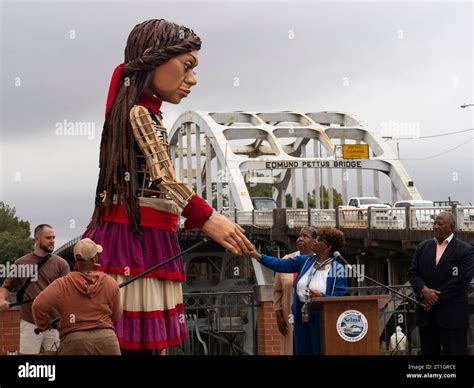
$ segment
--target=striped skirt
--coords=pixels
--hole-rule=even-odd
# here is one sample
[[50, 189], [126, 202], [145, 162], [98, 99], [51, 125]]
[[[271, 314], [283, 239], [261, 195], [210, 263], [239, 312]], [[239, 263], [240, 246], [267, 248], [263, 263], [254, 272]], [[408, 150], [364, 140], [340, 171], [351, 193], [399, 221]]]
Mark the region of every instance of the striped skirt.
[[[114, 323], [121, 349], [135, 350], [164, 348], [178, 345], [187, 338], [181, 282], [186, 281], [183, 259], [180, 257], [120, 289], [123, 306], [123, 317]], [[140, 203], [143, 234], [141, 243], [133, 234], [122, 206], [114, 205], [113, 211], [106, 216], [101, 223], [94, 228], [88, 228], [83, 236], [91, 239], [103, 247], [103, 252], [99, 254], [100, 270], [108, 273], [116, 279], [119, 284], [131, 277], [136, 275], [180, 252], [176, 229], [178, 218], [177, 212], [168, 201], [147, 199], [145, 204]]]

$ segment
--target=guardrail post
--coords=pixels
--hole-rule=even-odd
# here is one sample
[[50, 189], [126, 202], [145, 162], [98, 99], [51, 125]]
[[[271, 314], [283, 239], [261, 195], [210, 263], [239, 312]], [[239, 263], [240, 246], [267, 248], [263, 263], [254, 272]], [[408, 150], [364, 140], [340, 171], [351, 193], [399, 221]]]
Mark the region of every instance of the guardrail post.
[[368, 232], [370, 238], [370, 233], [372, 229], [372, 211], [373, 207], [369, 206], [367, 210], [368, 210]]
[[273, 209], [273, 227], [276, 228], [286, 228], [287, 226], [287, 217], [286, 208], [275, 208], [277, 209]]
[[453, 204], [451, 207], [451, 211], [455, 219], [455, 231], [456, 233], [459, 229], [459, 224], [457, 204]]
[[405, 207], [405, 215], [406, 231], [407, 239], [409, 238], [411, 229], [411, 206], [407, 206], [409, 207]]

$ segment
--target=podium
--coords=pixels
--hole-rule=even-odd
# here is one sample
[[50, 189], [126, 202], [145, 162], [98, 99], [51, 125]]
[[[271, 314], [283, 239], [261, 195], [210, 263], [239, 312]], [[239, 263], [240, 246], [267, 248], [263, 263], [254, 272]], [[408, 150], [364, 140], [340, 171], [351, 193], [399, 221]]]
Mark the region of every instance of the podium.
[[311, 310], [320, 310], [320, 316], [321, 348], [321, 354], [326, 355], [380, 355], [379, 330], [379, 321], [378, 310], [386, 305], [390, 299], [390, 295], [368, 295], [366, 296], [328, 297], [318, 297], [312, 298]]

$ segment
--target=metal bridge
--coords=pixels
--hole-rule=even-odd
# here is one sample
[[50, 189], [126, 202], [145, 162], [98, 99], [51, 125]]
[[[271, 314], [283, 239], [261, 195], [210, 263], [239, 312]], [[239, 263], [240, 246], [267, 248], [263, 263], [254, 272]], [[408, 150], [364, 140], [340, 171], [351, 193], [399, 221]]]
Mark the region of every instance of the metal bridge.
[[[261, 113], [249, 112], [218, 113], [195, 111], [186, 111], [176, 121], [171, 129], [169, 138], [170, 154], [179, 177], [195, 188], [196, 192], [212, 203], [213, 194], [217, 196], [217, 211], [223, 210], [224, 193], [228, 196], [228, 208], [249, 211], [253, 208], [247, 185], [263, 183], [273, 185], [274, 199], [285, 208], [285, 194], [291, 181], [292, 199], [296, 202], [296, 171], [302, 169], [303, 206], [307, 209], [308, 173], [314, 174], [314, 187], [321, 186], [321, 169], [327, 170], [327, 187], [333, 188], [333, 170], [340, 170], [343, 202], [347, 202], [348, 170], [357, 170], [357, 196], [363, 196], [362, 169], [373, 170], [374, 196], [380, 197], [379, 174], [387, 175], [391, 182], [392, 202], [396, 202], [398, 195], [402, 199], [422, 199], [404, 167], [380, 135], [368, 131], [355, 115], [341, 112], [314, 112], [310, 113], [290, 112]], [[368, 159], [341, 160], [336, 153], [336, 146], [351, 143], [368, 145], [372, 156]], [[334, 208], [332, 190], [329, 190], [329, 208]], [[316, 208], [322, 202], [316, 189]]]
[[[457, 220], [456, 233], [462, 239], [474, 245], [474, 207], [461, 206], [422, 208], [376, 208], [360, 209], [334, 208], [333, 190], [328, 190], [329, 209], [324, 209], [319, 190], [308, 190], [308, 186], [317, 189], [323, 184], [323, 170], [326, 174], [325, 187], [334, 188], [334, 174], [340, 174], [343, 203], [347, 203], [349, 182], [357, 187], [357, 196], [364, 196], [363, 170], [373, 170], [373, 196], [380, 197], [380, 175], [387, 177], [391, 190], [392, 201], [422, 198], [404, 167], [380, 136], [365, 129], [361, 121], [352, 114], [340, 112], [315, 112], [311, 113], [285, 112], [268, 113], [240, 112], [219, 113], [187, 111], [176, 120], [169, 133], [170, 154], [178, 176], [211, 204], [215, 197], [217, 211], [244, 227], [248, 236], [263, 252], [280, 257], [296, 249], [296, 239], [302, 227], [331, 225], [343, 230], [347, 242], [345, 256], [350, 262], [365, 266], [366, 275], [390, 285], [397, 285], [410, 294], [411, 288], [407, 285], [406, 271], [417, 243], [432, 237], [433, 218], [441, 211], [451, 211]], [[190, 337], [197, 340], [185, 346], [197, 346], [206, 354], [211, 349], [210, 338], [225, 338], [231, 352], [237, 350], [252, 353], [256, 344], [252, 340], [254, 331], [253, 286], [273, 284], [273, 272], [248, 257], [237, 257], [227, 252], [214, 242], [184, 256], [188, 281], [183, 285]], [[282, 207], [268, 211], [254, 210], [248, 188], [258, 184], [271, 185], [274, 200]], [[370, 159], [341, 160], [337, 154], [336, 148], [345, 144], [368, 144], [370, 152]], [[183, 250], [202, 237], [200, 232], [182, 233], [178, 231]], [[72, 248], [80, 236], [57, 249], [56, 253], [73, 263]], [[404, 308], [399, 300], [392, 303], [391, 311], [385, 311], [381, 322]], [[296, 209], [297, 186], [303, 193], [304, 209]], [[372, 285], [351, 279], [349, 283], [356, 291]], [[286, 208], [285, 196], [288, 191], [292, 196], [292, 208]], [[234, 348], [233, 343], [237, 336], [247, 339]], [[315, 207], [309, 208], [308, 198], [313, 195]], [[232, 303], [223, 303], [224, 298], [234, 298]], [[224, 343], [219, 340], [214, 346], [220, 346]], [[356, 179], [347, 179], [351, 173]], [[187, 353], [196, 351], [185, 349]]]
[[[343, 202], [347, 202], [348, 183], [356, 184], [358, 197], [364, 195], [363, 169], [373, 170], [373, 196], [380, 197], [380, 175], [386, 176], [391, 187], [392, 200], [422, 199], [406, 170], [380, 135], [370, 132], [356, 116], [342, 112], [275, 112], [271, 113], [243, 112], [216, 113], [212, 112], [186, 111], [174, 122], [169, 134], [170, 154], [179, 178], [187, 183], [210, 203], [215, 199], [217, 211], [246, 228], [248, 237], [270, 253], [282, 254], [293, 250], [300, 227], [330, 225], [340, 228], [349, 240], [345, 255], [356, 260], [364, 255], [373, 269], [379, 266], [381, 261], [387, 266], [379, 275], [389, 281], [395, 272], [403, 273], [416, 243], [432, 236], [430, 229], [435, 215], [442, 210], [453, 211], [458, 221], [456, 230], [462, 239], [474, 243], [474, 209], [469, 207], [403, 208], [382, 209], [370, 208], [366, 210], [340, 208], [334, 209], [333, 191], [328, 189], [329, 209], [323, 209], [319, 190], [308, 190], [308, 185], [318, 188], [323, 182], [322, 170], [326, 172], [326, 187], [333, 188], [335, 174], [340, 173]], [[272, 211], [254, 210], [248, 188], [257, 184], [266, 184], [272, 187], [273, 197], [281, 207]], [[343, 144], [367, 144], [370, 151], [369, 159], [341, 160], [335, 149]], [[258, 285], [272, 283], [274, 274], [254, 260], [249, 263]], [[218, 245], [210, 249], [209, 255], [216, 255], [231, 263], [232, 255], [224, 254]], [[72, 246], [77, 240], [72, 240], [57, 251], [72, 260]], [[304, 209], [296, 209], [296, 187], [303, 192]], [[198, 235], [188, 234], [179, 238], [183, 247], [191, 244]], [[286, 209], [285, 192], [292, 192], [293, 207]], [[308, 195], [314, 195], [314, 208], [308, 208]], [[349, 173], [357, 175], [355, 180], [348, 180]], [[186, 260], [196, 259], [194, 255], [189, 255]], [[401, 256], [403, 265], [398, 262]]]

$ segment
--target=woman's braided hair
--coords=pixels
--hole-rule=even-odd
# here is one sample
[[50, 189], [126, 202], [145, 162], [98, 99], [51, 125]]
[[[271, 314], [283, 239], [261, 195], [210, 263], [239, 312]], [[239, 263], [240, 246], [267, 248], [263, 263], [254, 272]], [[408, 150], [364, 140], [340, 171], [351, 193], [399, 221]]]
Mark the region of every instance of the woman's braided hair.
[[173, 57], [201, 49], [201, 40], [191, 29], [162, 19], [155, 19], [146, 21], [135, 26], [128, 37], [126, 48], [122, 82], [108, 116], [104, 123], [100, 147], [99, 168], [99, 178], [96, 191], [95, 208], [91, 225], [96, 225], [102, 218], [102, 209], [111, 207], [115, 194], [119, 204], [124, 204], [126, 212], [135, 235], [141, 237], [139, 202], [137, 193], [138, 187], [135, 140], [130, 123], [129, 112], [136, 103], [150, 82], [153, 70], [158, 66], [163, 64]]

